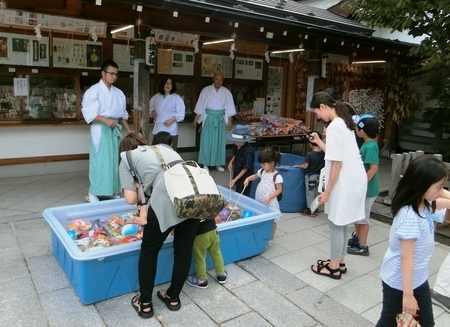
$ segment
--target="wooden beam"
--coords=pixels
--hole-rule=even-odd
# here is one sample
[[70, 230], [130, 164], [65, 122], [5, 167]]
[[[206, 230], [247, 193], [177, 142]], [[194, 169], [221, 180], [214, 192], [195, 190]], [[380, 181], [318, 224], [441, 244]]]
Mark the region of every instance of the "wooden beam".
[[81, 160], [85, 160], [89, 159], [89, 154], [87, 153], [85, 154], [62, 155], [48, 156], [28, 157], [20, 158], [16, 158], [0, 159], [0, 166], [5, 166], [25, 164], [47, 163], [51, 162], [72, 161]]

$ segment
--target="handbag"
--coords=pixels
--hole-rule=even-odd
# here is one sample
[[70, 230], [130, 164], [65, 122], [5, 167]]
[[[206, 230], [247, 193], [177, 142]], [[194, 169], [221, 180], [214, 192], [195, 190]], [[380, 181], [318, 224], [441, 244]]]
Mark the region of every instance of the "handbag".
[[166, 165], [162, 156], [157, 147], [151, 146], [164, 170], [163, 176], [167, 192], [171, 201], [173, 204], [176, 216], [180, 218], [207, 219], [214, 219], [228, 203], [218, 189], [214, 180], [207, 171], [203, 169], [194, 161], [186, 161], [178, 162], [172, 165]]
[[415, 317], [410, 314], [406, 313], [402, 312], [404, 313], [397, 314], [396, 318], [397, 326], [400, 327], [421, 327], [418, 321], [413, 318]]

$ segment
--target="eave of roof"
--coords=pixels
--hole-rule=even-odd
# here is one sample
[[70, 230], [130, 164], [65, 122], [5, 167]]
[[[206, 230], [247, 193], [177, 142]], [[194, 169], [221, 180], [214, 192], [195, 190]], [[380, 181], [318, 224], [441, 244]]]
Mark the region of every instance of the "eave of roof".
[[143, 4], [154, 4], [159, 2], [162, 7], [167, 7], [175, 9], [210, 11], [222, 14], [230, 14], [236, 17], [243, 17], [247, 19], [260, 21], [258, 22], [263, 25], [266, 20], [280, 25], [295, 26], [306, 28], [311, 28], [343, 34], [370, 36], [374, 30], [369, 28], [354, 20], [343, 17], [324, 9], [314, 7], [300, 4], [290, 0], [171, 0], [162, 1], [142, 0]]

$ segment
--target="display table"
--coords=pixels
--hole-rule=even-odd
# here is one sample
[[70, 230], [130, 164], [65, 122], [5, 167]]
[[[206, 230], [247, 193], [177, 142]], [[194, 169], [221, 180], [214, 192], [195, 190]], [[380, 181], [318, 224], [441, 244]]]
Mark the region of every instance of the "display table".
[[[255, 139], [254, 143], [255, 150], [258, 150], [258, 147], [262, 147], [272, 145], [276, 145], [280, 146], [287, 145], [289, 146], [289, 152], [292, 153], [292, 149], [294, 144], [307, 144], [307, 139], [306, 134], [289, 134], [285, 135], [278, 135], [256, 136], [251, 136]], [[306, 153], [306, 146], [303, 146], [302, 154], [305, 155]]]

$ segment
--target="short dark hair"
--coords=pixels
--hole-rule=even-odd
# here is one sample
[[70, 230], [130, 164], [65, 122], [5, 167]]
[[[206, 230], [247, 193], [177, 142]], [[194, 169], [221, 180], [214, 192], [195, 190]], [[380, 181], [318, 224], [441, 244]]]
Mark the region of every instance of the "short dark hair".
[[431, 206], [428, 201], [423, 199], [423, 197], [432, 184], [448, 178], [448, 170], [444, 163], [432, 155], [422, 155], [413, 160], [409, 163], [403, 176], [400, 180], [395, 190], [392, 200], [391, 208], [394, 218], [403, 206], [411, 206], [415, 213], [420, 216], [419, 208], [422, 203], [428, 208], [434, 210], [435, 208], [435, 202], [434, 200]]
[[364, 132], [369, 138], [374, 139], [375, 139], [378, 133], [379, 129], [379, 124], [378, 120], [374, 117], [370, 118], [364, 118], [360, 120], [357, 124], [357, 128], [364, 131]]
[[104, 61], [101, 67], [102, 72], [103, 71], [106, 71], [109, 67], [113, 67], [117, 69], [119, 69], [119, 68], [116, 62], [112, 60], [107, 60], [105, 61]]
[[160, 94], [165, 95], [165, 91], [164, 89], [165, 85], [169, 79], [172, 81], [172, 88], [169, 94], [176, 93], [176, 84], [171, 76], [164, 76], [162, 80], [160, 82], [158, 86], [158, 90]]
[[161, 131], [154, 135], [152, 145], [161, 144], [165, 144], [171, 146], [172, 146], [172, 137], [170, 133], [163, 131]]

